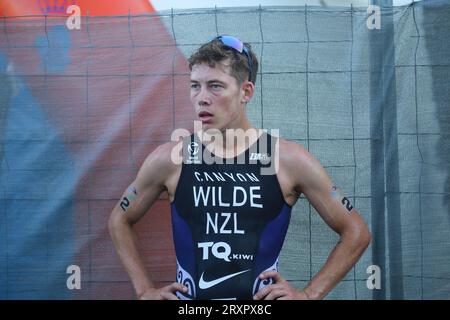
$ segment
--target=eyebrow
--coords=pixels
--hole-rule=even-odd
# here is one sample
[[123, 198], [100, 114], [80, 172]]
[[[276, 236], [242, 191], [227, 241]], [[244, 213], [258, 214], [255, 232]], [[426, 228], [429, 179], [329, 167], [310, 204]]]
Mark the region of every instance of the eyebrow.
[[[224, 85], [227, 84], [223, 81], [217, 79], [213, 79], [208, 81], [207, 80], [207, 84], [215, 83], [219, 83]], [[199, 83], [199, 81], [191, 79], [190, 82], [193, 83]]]

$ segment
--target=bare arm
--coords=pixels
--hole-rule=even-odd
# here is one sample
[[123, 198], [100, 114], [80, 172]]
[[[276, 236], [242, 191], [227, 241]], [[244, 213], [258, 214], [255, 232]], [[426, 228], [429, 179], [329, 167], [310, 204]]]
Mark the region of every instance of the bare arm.
[[301, 178], [298, 184], [298, 191], [303, 193], [330, 228], [340, 235], [340, 240], [330, 254], [325, 264], [321, 269], [312, 279], [304, 290], [308, 298], [317, 299], [321, 299], [327, 295], [345, 276], [349, 271], [357, 262], [369, 244], [371, 238], [370, 233], [365, 223], [357, 211], [346, 197], [339, 192], [330, 179], [325, 170], [316, 159], [309, 154], [306, 150], [302, 150], [303, 161], [301, 161], [303, 166]]
[[138, 173], [137, 177], [130, 185], [114, 208], [109, 219], [109, 231], [118, 255], [121, 261], [130, 277], [136, 292], [138, 298], [159, 299], [177, 299], [173, 293], [177, 290], [183, 290], [183, 286], [175, 283], [160, 290], [156, 289], [148, 274], [141, 256], [139, 252], [139, 245], [137, 235], [133, 228], [134, 224], [139, 221], [166, 188], [165, 184], [167, 180], [173, 172], [174, 167], [170, 160], [170, 155], [171, 145], [167, 144], [159, 147], [148, 156]]
[[270, 277], [275, 279], [276, 283], [265, 288], [256, 295], [255, 299], [322, 299], [339, 283], [356, 263], [367, 247], [371, 238], [369, 230], [357, 211], [352, 205], [348, 198], [344, 197], [334, 185], [323, 167], [310, 153], [298, 144], [291, 142], [285, 142], [285, 147], [282, 149], [280, 144], [280, 152], [286, 156], [280, 161], [288, 173], [293, 192], [299, 196], [302, 192], [329, 227], [340, 235], [340, 240], [330, 254], [326, 262], [319, 272], [315, 275], [304, 289], [300, 292], [291, 286], [275, 272], [266, 272], [261, 275], [262, 280]]

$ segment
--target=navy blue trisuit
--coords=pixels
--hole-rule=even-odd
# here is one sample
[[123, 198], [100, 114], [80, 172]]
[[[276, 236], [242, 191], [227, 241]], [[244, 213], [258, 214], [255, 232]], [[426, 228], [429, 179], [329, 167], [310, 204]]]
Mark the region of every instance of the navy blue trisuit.
[[261, 272], [268, 270], [278, 270], [278, 259], [289, 224], [292, 207], [286, 203], [278, 180], [273, 167], [273, 160], [276, 138], [264, 131], [257, 140], [244, 152], [234, 158], [220, 158], [207, 150], [196, 133], [185, 139], [183, 145], [183, 161], [180, 176], [171, 207], [172, 225], [177, 264], [176, 281], [185, 285], [188, 289], [187, 293], [177, 292], [178, 299], [186, 300], [198, 299], [243, 300], [251, 300], [254, 294], [263, 287], [273, 283], [273, 278], [261, 281], [258, 277]]

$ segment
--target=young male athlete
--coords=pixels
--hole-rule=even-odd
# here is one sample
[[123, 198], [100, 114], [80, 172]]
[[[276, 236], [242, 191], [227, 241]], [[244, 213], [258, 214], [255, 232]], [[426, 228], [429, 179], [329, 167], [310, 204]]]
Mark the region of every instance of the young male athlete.
[[[203, 129], [182, 139], [161, 145], [147, 157], [138, 174], [112, 212], [109, 222], [109, 229], [118, 254], [130, 277], [139, 299], [321, 299], [335, 287], [355, 264], [370, 242], [370, 234], [363, 220], [347, 198], [340, 193], [318, 161], [300, 145], [271, 135], [251, 126], [246, 115], [246, 105], [254, 95], [258, 62], [250, 46], [231, 36], [219, 36], [199, 48], [189, 59], [191, 74], [191, 100]], [[292, 207], [302, 193], [328, 225], [340, 235], [340, 239], [322, 268], [303, 289], [295, 288], [278, 274], [278, 259], [288, 226]], [[177, 262], [176, 283], [157, 289], [150, 279], [138, 250], [137, 238], [132, 226], [144, 215], [163, 191], [168, 193], [171, 207], [173, 233]]]

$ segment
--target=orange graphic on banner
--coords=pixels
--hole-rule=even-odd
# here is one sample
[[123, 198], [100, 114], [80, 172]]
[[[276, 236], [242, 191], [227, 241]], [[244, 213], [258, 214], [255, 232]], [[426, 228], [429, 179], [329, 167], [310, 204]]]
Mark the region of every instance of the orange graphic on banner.
[[155, 11], [149, 0], [13, 0], [0, 0], [0, 16], [4, 16], [8, 17], [15, 16], [22, 16], [41, 15], [45, 14], [50, 15], [65, 15], [68, 7], [73, 4], [77, 5], [80, 7], [82, 15], [97, 16], [104, 16], [125, 15], [130, 14], [134, 15], [138, 14], [153, 13]]

